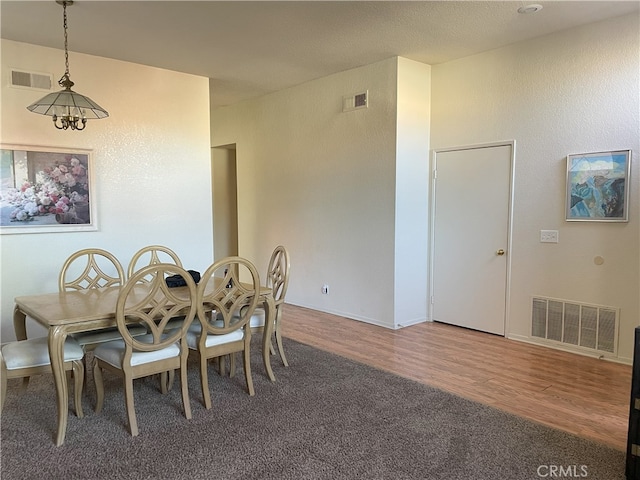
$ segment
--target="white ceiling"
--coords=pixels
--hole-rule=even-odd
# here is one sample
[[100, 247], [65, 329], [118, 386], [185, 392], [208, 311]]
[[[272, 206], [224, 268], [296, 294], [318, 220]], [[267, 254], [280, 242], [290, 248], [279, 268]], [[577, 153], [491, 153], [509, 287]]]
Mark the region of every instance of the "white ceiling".
[[[115, 1], [78, 0], [67, 8], [69, 50], [204, 76], [212, 79], [212, 104], [224, 105], [395, 56], [401, 56], [432, 65], [573, 27], [633, 12], [639, 13], [640, 1], [416, 1], [283, 1]], [[63, 49], [62, 7], [53, 0], [0, 0], [1, 38]], [[517, 14], [517, 8], [530, 3], [542, 4], [544, 9], [532, 15]], [[64, 72], [64, 61], [61, 55], [60, 72], [53, 72], [56, 79]], [[73, 75], [73, 55], [70, 55], [70, 71]]]

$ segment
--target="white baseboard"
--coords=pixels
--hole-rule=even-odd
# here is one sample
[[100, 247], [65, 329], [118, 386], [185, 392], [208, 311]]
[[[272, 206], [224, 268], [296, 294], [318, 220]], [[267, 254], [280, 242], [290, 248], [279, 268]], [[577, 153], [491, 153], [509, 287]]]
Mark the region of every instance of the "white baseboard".
[[604, 355], [599, 352], [593, 352], [593, 353], [577, 348], [572, 348], [566, 345], [540, 341], [536, 338], [517, 334], [507, 334], [506, 338], [534, 345], [545, 347], [589, 357], [628, 365], [632, 365], [633, 361], [631, 358], [611, 356]]
[[354, 314], [349, 312], [345, 312], [323, 308], [318, 306], [299, 304], [291, 302], [285, 302], [292, 305], [310, 309], [326, 313], [343, 317], [349, 319], [359, 321], [370, 324], [394, 330], [407, 327], [413, 325], [426, 322], [427, 318], [419, 318], [406, 321], [398, 325], [395, 325], [378, 321], [378, 320], [363, 316]]

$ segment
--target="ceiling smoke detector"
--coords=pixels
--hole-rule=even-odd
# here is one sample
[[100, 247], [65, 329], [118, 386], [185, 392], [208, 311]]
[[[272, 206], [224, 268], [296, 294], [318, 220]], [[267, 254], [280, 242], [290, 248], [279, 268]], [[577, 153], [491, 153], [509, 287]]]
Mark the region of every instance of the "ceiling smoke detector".
[[530, 4], [528, 5], [519, 7], [517, 11], [521, 14], [532, 14], [538, 12], [543, 9], [542, 5], [538, 4]]

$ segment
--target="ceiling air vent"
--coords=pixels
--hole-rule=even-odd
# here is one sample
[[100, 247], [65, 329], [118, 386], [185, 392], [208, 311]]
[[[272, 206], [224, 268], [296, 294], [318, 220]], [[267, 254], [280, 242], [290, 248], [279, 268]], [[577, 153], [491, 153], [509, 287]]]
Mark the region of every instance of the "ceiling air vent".
[[11, 86], [22, 88], [29, 88], [41, 90], [51, 90], [53, 81], [52, 80], [52, 75], [32, 72], [21, 71], [12, 69], [11, 72]]

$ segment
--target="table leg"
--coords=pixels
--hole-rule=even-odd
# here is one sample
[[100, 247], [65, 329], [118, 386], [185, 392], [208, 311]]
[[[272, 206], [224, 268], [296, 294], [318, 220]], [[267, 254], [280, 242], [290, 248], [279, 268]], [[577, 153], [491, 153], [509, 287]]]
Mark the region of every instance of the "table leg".
[[265, 323], [263, 335], [263, 342], [262, 349], [264, 366], [270, 381], [275, 382], [275, 377], [272, 370], [270, 360], [271, 335], [274, 327], [276, 313], [275, 303], [273, 298], [270, 294], [264, 302], [265, 312]]
[[[26, 324], [26, 314], [21, 311], [16, 304], [14, 307], [13, 316], [14, 330], [16, 337], [17, 341], [25, 340], [27, 339]], [[28, 386], [30, 377], [23, 377], [23, 388], [26, 388]]]
[[66, 374], [64, 368], [64, 345], [67, 334], [61, 326], [54, 326], [49, 329], [48, 344], [52, 370], [57, 397], [58, 422], [56, 440], [56, 446], [61, 446], [64, 442], [68, 416], [68, 391]]
[[17, 340], [27, 340], [26, 323], [26, 315], [16, 306], [18, 305], [14, 306], [13, 319], [15, 335]]

